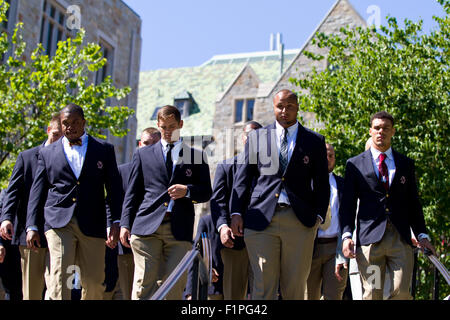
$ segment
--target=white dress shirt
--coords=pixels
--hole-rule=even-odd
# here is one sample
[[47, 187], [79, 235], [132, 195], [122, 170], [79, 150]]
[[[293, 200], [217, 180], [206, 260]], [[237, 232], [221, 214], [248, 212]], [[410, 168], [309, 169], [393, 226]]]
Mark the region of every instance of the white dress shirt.
[[332, 238], [337, 237], [340, 231], [339, 218], [338, 214], [339, 210], [339, 202], [337, 185], [336, 180], [333, 173], [329, 173], [330, 193], [331, 222], [330, 225], [326, 230], [318, 229], [318, 238]]
[[88, 137], [85, 132], [80, 138], [83, 144], [80, 146], [75, 145], [71, 147], [68, 139], [64, 136], [62, 140], [64, 152], [67, 160], [71, 168], [77, 179], [79, 178], [85, 160], [88, 143]]

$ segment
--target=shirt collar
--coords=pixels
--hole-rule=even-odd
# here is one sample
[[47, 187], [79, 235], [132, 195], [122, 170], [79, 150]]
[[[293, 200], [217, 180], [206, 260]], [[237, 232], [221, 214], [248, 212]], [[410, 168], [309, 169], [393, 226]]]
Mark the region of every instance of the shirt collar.
[[[82, 136], [80, 138], [82, 142], [82, 146], [86, 144], [87, 142], [88, 136], [85, 131]], [[63, 136], [62, 140], [63, 144], [68, 145], [69, 145], [69, 141], [66, 136]]]
[[378, 150], [372, 146], [370, 149], [373, 159], [376, 160], [378, 159], [380, 154], [382, 153], [386, 154], [387, 159], [393, 160], [392, 148], [390, 147], [387, 151], [383, 152], [382, 152]]
[[[289, 136], [289, 137], [293, 137], [295, 133], [296, 132], [297, 132], [299, 124], [297, 120], [296, 123], [291, 126], [287, 128]], [[276, 120], [276, 129], [277, 135], [279, 138], [282, 134], [284, 129]]]
[[[165, 151], [168, 147], [169, 143], [163, 139], [160, 140], [162, 145]], [[175, 149], [178, 145], [180, 145], [182, 141], [181, 138], [175, 142], [172, 142], [172, 143], [174, 146]]]

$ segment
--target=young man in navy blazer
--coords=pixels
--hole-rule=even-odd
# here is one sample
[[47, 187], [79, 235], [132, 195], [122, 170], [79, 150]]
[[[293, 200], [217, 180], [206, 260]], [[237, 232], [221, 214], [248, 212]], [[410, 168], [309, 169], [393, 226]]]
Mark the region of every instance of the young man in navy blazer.
[[[81, 299], [98, 300], [103, 299], [105, 272], [105, 237], [107, 246], [113, 247], [117, 245], [119, 232], [120, 206], [122, 199], [120, 181], [113, 145], [94, 138], [84, 132], [86, 122], [82, 108], [74, 104], [69, 104], [60, 113], [64, 137], [51, 145], [40, 150], [38, 164], [29, 199], [27, 217], [27, 243], [30, 248], [40, 247], [40, 240], [37, 224], [43, 211], [45, 221], [44, 228], [50, 254], [50, 283], [48, 287], [48, 298], [54, 300], [62, 299], [67, 300], [71, 299], [71, 284], [72, 272], [78, 269], [83, 290]], [[106, 210], [107, 203], [111, 210]]]
[[[120, 239], [123, 245], [132, 248], [135, 266], [135, 273], [132, 294], [132, 299], [148, 300], [157, 289], [157, 282], [162, 274], [163, 281], [167, 278], [190, 248], [193, 236], [194, 218], [194, 204], [208, 201], [212, 194], [209, 168], [204, 153], [191, 148], [180, 139], [180, 130], [183, 125], [180, 113], [176, 107], [170, 106], [165, 106], [158, 111], [158, 127], [162, 135], [161, 141], [153, 145], [138, 149], [133, 156], [133, 162], [128, 189], [125, 196], [122, 213]], [[167, 299], [182, 299], [186, 281], [186, 273], [168, 295]]]
[[45, 278], [48, 274], [49, 260], [47, 244], [45, 240], [43, 227], [44, 223], [43, 214], [37, 224], [39, 227], [41, 242], [41, 247], [31, 251], [27, 246], [25, 225], [26, 219], [28, 202], [30, 191], [38, 164], [39, 151], [43, 148], [57, 141], [62, 135], [60, 115], [58, 114], [53, 116], [47, 128], [47, 138], [46, 142], [38, 146], [24, 151], [19, 154], [11, 176], [8, 188], [7, 188], [4, 201], [3, 212], [0, 219], [1, 223], [0, 231], [2, 239], [11, 240], [12, 245], [18, 245], [20, 250], [22, 270], [22, 288], [24, 300], [41, 300], [45, 286]]
[[[220, 252], [224, 267], [223, 280], [223, 295], [225, 300], [243, 300], [247, 297], [249, 281], [252, 279], [248, 255], [243, 236], [234, 235], [230, 226], [231, 222], [230, 202], [233, 189], [234, 176], [237, 170], [238, 163], [244, 154], [240, 153], [233, 158], [218, 164], [216, 169], [213, 190], [213, 194], [210, 202], [212, 219], [219, 233], [222, 246]], [[249, 133], [262, 127], [257, 121], [250, 121], [243, 127], [242, 138], [243, 145], [245, 146]]]
[[[371, 148], [347, 161], [344, 185], [344, 193], [339, 215], [342, 229], [343, 251], [346, 258], [356, 258], [364, 289], [363, 300], [383, 300], [383, 287], [385, 280], [386, 269], [390, 270], [391, 282], [391, 292], [390, 299], [411, 299], [410, 289], [413, 269], [413, 250], [411, 238], [411, 228], [419, 241], [420, 247], [430, 249], [434, 254], [434, 249], [427, 234], [422, 208], [419, 199], [416, 182], [414, 161], [391, 148], [391, 140], [395, 133], [394, 118], [389, 113], [382, 111], [373, 115], [370, 120], [370, 134], [372, 138]], [[355, 253], [355, 245], [351, 237], [355, 226], [355, 215], [357, 230], [357, 248]], [[358, 198], [359, 202], [358, 214], [356, 215]]]
[[246, 147], [244, 164], [240, 165], [236, 174], [231, 203], [231, 225], [233, 234], [244, 237], [254, 278], [253, 282], [252, 299], [278, 299], [279, 288], [283, 299], [304, 299], [306, 284], [311, 265], [314, 241], [319, 223], [324, 221], [328, 206], [330, 193], [326, 150], [324, 137], [302, 126], [297, 120], [299, 108], [297, 96], [289, 90], [282, 90], [275, 95], [273, 100], [275, 123], [250, 133]]

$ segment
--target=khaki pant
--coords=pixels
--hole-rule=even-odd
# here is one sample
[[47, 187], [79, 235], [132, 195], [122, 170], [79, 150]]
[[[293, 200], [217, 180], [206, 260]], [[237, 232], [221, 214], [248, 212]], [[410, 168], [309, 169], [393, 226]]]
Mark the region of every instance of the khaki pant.
[[337, 242], [338, 241], [324, 244], [317, 244], [313, 255], [311, 268], [307, 283], [307, 295], [304, 299], [313, 300], [320, 300], [322, 296], [324, 300], [341, 300], [347, 283], [348, 269], [341, 269], [340, 273], [343, 279], [342, 281], [338, 281], [335, 275], [336, 257], [336, 248]]
[[30, 249], [25, 246], [19, 246], [21, 258], [22, 278], [22, 284], [23, 300], [42, 300], [45, 284], [49, 282], [49, 252], [48, 248], [39, 248], [35, 251]]
[[133, 283], [134, 271], [135, 266], [134, 265], [133, 254], [131, 253], [122, 255], [118, 255], [119, 282], [121, 293], [122, 291], [123, 300], [131, 300], [132, 287]]
[[103, 283], [105, 278], [105, 240], [101, 238], [89, 237], [83, 234], [79, 228], [76, 219], [72, 218], [68, 225], [62, 228], [48, 230], [45, 234], [47, 239], [50, 256], [50, 282], [48, 286], [48, 299], [53, 300], [71, 300], [71, 293], [73, 276], [73, 272], [78, 269], [80, 273], [80, 279], [82, 290], [81, 300], [102, 300], [105, 287]]
[[356, 258], [363, 286], [363, 300], [382, 300], [386, 273], [386, 268], [389, 272], [391, 280], [391, 289], [389, 299], [406, 300], [411, 300], [410, 287], [411, 287], [413, 268], [413, 248], [403, 240], [393, 224], [388, 221], [384, 235], [380, 242], [357, 248], [356, 254]]
[[221, 256], [224, 267], [223, 276], [223, 296], [225, 300], [245, 300], [247, 295], [249, 276], [249, 260], [246, 247], [240, 250], [235, 250], [228, 248], [223, 248], [221, 251]]
[[317, 231], [319, 220], [313, 228], [306, 227], [300, 222], [291, 208], [284, 209], [277, 209], [268, 227], [262, 231], [257, 231], [249, 229], [244, 230], [245, 241], [253, 274], [253, 282], [252, 299], [257, 300], [274, 300], [278, 299], [278, 289], [280, 288], [283, 300], [303, 300], [306, 288], [307, 279], [310, 271], [314, 241]]
[[[185, 241], [177, 241], [172, 234], [170, 222], [163, 222], [154, 234], [144, 237], [132, 235], [130, 241], [133, 254], [135, 267], [132, 294], [132, 300], [148, 300], [157, 291], [158, 287], [157, 281], [162, 277], [163, 282], [169, 276], [192, 246], [191, 242]], [[187, 272], [185, 272], [165, 298], [169, 300], [182, 300], [187, 280]]]

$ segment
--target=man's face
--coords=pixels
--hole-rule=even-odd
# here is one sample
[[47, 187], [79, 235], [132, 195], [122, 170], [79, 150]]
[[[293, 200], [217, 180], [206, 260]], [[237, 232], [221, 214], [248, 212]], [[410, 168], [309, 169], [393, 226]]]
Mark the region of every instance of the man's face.
[[327, 152], [328, 168], [328, 172], [330, 173], [334, 170], [336, 162], [335, 156], [335, 152], [333, 147], [329, 145], [326, 145]]
[[249, 133], [254, 130], [256, 129], [252, 126], [254, 125], [249, 124], [244, 127], [242, 137], [243, 145], [245, 145], [247, 141]]
[[50, 124], [47, 129], [48, 141], [50, 144], [55, 142], [63, 135], [62, 131], [61, 124], [60, 122], [55, 121], [51, 123]]
[[369, 132], [372, 138], [372, 146], [379, 150], [383, 152], [387, 150], [391, 145], [391, 140], [395, 133], [395, 129], [392, 124], [392, 122], [388, 119], [375, 119], [372, 121], [372, 125]]
[[78, 114], [76, 113], [62, 113], [61, 116], [62, 133], [70, 140], [74, 140], [79, 138], [83, 135], [86, 121]]
[[180, 130], [183, 126], [183, 121], [177, 122], [174, 116], [164, 119], [160, 118], [158, 121], [158, 127], [161, 133], [161, 138], [165, 140], [165, 141], [169, 143], [178, 141], [180, 137]]
[[139, 142], [139, 148], [155, 144], [156, 143], [160, 140], [158, 135], [156, 134], [151, 134], [147, 132], [143, 132], [145, 133], [142, 133], [141, 138]]
[[285, 128], [292, 126], [297, 120], [297, 116], [299, 108], [298, 103], [296, 97], [283, 92], [276, 95], [273, 101], [275, 118], [279, 124]]

